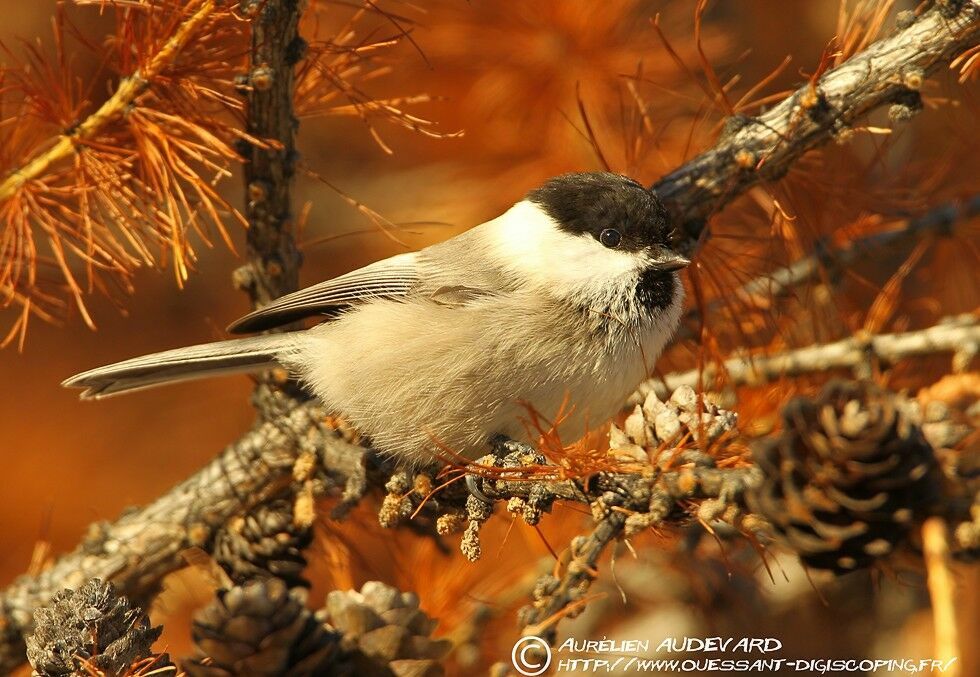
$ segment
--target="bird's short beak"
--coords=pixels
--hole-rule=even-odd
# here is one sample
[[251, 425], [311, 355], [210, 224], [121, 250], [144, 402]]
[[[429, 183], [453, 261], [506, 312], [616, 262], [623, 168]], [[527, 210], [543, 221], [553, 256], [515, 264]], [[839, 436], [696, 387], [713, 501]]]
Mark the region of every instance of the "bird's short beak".
[[651, 267], [656, 270], [667, 272], [671, 272], [679, 270], [688, 266], [691, 262], [688, 258], [670, 249], [664, 247], [660, 247], [655, 250]]

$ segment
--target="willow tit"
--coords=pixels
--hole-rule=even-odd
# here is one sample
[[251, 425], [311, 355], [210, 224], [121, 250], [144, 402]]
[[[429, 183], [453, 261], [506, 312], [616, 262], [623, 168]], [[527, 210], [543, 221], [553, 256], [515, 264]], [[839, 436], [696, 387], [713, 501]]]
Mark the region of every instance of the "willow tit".
[[229, 332], [261, 331], [314, 316], [324, 321], [308, 329], [222, 341], [152, 354], [84, 372], [65, 380], [64, 386], [85, 388], [81, 398], [99, 398], [166, 383], [220, 374], [260, 371], [275, 365], [284, 366], [327, 406], [369, 436], [376, 448], [410, 464], [424, 463], [442, 448], [472, 459], [484, 454], [490, 439], [498, 435], [531, 442], [525, 420], [529, 407], [555, 423], [563, 440], [574, 441], [616, 413], [636, 386], [648, 375], [679, 320], [684, 290], [676, 272], [690, 262], [670, 248], [666, 209], [655, 195], [631, 179], [610, 173], [578, 173], [558, 176], [530, 193], [499, 217], [418, 252], [397, 255], [283, 297], [231, 324]]

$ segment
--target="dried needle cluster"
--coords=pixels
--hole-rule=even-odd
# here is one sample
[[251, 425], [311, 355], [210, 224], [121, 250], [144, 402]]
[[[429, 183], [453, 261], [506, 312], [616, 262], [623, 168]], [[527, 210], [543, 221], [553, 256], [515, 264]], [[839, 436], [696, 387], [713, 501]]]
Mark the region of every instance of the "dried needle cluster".
[[[105, 40], [86, 35], [76, 42], [73, 28], [60, 10], [54, 18], [53, 54], [29, 41], [22, 50], [8, 50], [0, 71], [0, 292], [0, 309], [12, 305], [20, 311], [0, 345], [24, 338], [29, 317], [58, 322], [74, 306], [89, 326], [94, 327], [87, 300], [94, 291], [114, 297], [133, 292], [134, 271], [145, 266], [170, 264], [179, 285], [195, 266], [198, 246], [220, 240], [233, 249], [230, 225], [247, 226], [245, 214], [226, 199], [219, 186], [243, 160], [254, 165], [258, 156], [276, 157], [282, 153], [281, 139], [255, 123], [255, 97], [288, 78], [265, 63], [249, 64], [249, 43], [258, 25], [279, 24], [286, 13], [299, 16], [299, 3], [244, 1], [189, 0], [136, 0], [132, 1], [72, 0], [75, 5], [92, 8], [113, 23]], [[390, 54], [408, 35], [410, 21], [393, 15], [379, 2], [352, 3], [345, 21], [321, 22], [316, 17], [320, 10], [338, 13], [335, 3], [315, 3], [303, 28], [308, 34], [285, 45], [285, 67], [297, 71], [290, 93], [300, 116], [359, 116], [381, 147], [390, 152], [374, 127], [379, 119], [433, 137], [442, 137], [431, 122], [404, 110], [430, 98], [423, 95], [378, 100], [363, 85], [391, 73]], [[88, 83], [71, 67], [76, 53], [92, 50], [98, 67]], [[250, 184], [249, 199], [274, 190], [274, 185]], [[112, 90], [101, 103], [98, 95], [107, 80]]]
[[249, 137], [240, 129], [241, 107], [230, 89], [232, 72], [243, 64], [242, 23], [228, 3], [200, 0], [186, 3], [169, 0], [117, 3], [77, 0], [78, 5], [96, 5], [115, 25], [97, 54], [105, 68], [94, 77], [100, 86], [108, 77], [116, 88], [101, 105], [88, 99], [97, 86], [82, 82], [71, 68], [71, 30], [60, 11], [54, 23], [56, 55], [50, 59], [40, 47], [13, 54], [0, 71], [4, 81], [0, 165], [0, 242], [0, 303], [13, 303], [23, 310], [7, 339], [23, 335], [29, 315], [56, 320], [70, 300], [90, 326], [94, 325], [84, 298], [90, 292], [132, 291], [132, 273], [139, 267], [169, 259], [179, 283], [185, 279], [196, 258], [192, 239], [209, 243], [216, 237], [230, 243], [226, 220], [229, 215], [243, 223], [237, 212], [215, 189], [215, 183], [228, 175], [237, 158], [234, 141]]

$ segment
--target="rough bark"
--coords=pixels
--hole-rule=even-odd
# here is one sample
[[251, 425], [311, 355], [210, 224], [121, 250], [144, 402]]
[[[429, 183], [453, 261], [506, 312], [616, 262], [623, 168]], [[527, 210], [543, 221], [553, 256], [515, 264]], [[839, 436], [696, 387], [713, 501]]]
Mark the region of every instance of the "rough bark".
[[[156, 593], [164, 576], [186, 564], [180, 553], [189, 547], [209, 548], [214, 532], [232, 518], [291, 487], [296, 460], [306, 453], [316, 454], [317, 460], [334, 468], [346, 468], [334, 477], [357, 477], [363, 449], [350, 445], [338, 435], [320, 427], [321, 410], [312, 405], [301, 405], [274, 421], [262, 422], [228, 447], [207, 466], [146, 507], [129, 511], [114, 522], [95, 522], [78, 547], [35, 576], [22, 576], [9, 585], [2, 595], [3, 622], [7, 629], [29, 630], [34, 608], [49, 603], [54, 594], [65, 588], [77, 588], [94, 578], [112, 581], [119, 591], [140, 604]], [[24, 660], [24, 655], [0, 654], [0, 674], [5, 674]], [[10, 642], [17, 636], [5, 631], [1, 638]]]
[[756, 117], [732, 117], [715, 146], [659, 180], [652, 187], [665, 202], [678, 227], [692, 245], [700, 236], [708, 218], [755, 184], [780, 179], [801, 155], [849, 132], [854, 123], [872, 111], [887, 106], [904, 106], [903, 114], [916, 112], [921, 105], [918, 91], [925, 79], [967, 48], [977, 44], [980, 27], [980, 1], [968, 0], [961, 2], [939, 2], [912, 23], [891, 36], [877, 41], [819, 78], [814, 88], [808, 83], [768, 111]]
[[536, 635], [553, 643], [557, 622], [567, 615], [572, 616], [582, 608], [581, 601], [596, 575], [598, 562], [608, 544], [631, 530], [655, 528], [668, 523], [670, 517], [684, 512], [678, 508], [682, 502], [692, 499], [709, 499], [716, 503], [719, 515], [727, 506], [738, 507], [748, 486], [757, 481], [755, 470], [750, 468], [723, 469], [696, 466], [664, 473], [652, 479], [641, 475], [606, 474], [598, 476], [586, 500], [591, 506], [597, 521], [589, 534], [573, 539], [570, 549], [570, 558], [559, 577], [547, 575], [538, 580], [535, 590], [541, 593], [521, 614], [524, 635]]

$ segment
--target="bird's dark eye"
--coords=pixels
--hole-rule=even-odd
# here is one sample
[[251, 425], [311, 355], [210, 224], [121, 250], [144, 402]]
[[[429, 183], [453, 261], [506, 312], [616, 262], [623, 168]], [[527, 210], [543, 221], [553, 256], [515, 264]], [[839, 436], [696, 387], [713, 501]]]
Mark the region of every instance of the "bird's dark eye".
[[620, 244], [622, 237], [620, 231], [612, 228], [608, 228], [603, 230], [602, 230], [599, 236], [599, 240], [604, 247], [611, 248], [615, 248]]

